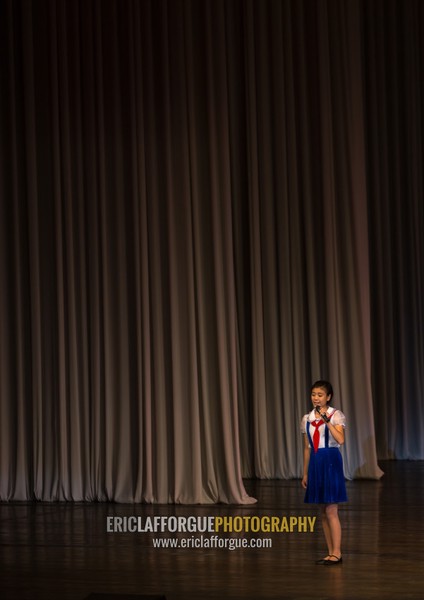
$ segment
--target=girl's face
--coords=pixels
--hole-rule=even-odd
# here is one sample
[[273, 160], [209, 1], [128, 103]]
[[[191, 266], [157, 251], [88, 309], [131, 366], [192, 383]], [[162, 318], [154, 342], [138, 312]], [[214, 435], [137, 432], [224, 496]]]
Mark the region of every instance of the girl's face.
[[314, 406], [315, 407], [325, 408], [330, 401], [331, 397], [331, 394], [327, 394], [327, 392], [324, 388], [318, 387], [312, 389], [311, 395], [311, 399]]

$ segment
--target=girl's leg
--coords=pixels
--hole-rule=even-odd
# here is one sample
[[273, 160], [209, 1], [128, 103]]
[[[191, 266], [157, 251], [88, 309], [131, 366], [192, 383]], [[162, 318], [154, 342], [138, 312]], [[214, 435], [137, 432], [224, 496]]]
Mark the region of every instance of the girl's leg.
[[331, 531], [329, 523], [327, 517], [326, 508], [327, 510], [327, 505], [323, 505], [321, 508], [321, 517], [324, 534], [328, 550], [328, 554], [326, 558], [328, 559], [330, 554], [332, 554], [333, 544]]
[[[338, 504], [329, 504], [324, 506], [325, 518], [322, 519], [326, 524], [324, 528], [327, 544], [329, 548], [329, 554], [333, 555], [337, 557], [341, 557], [341, 539], [342, 535], [341, 526], [338, 513]], [[327, 533], [325, 528], [325, 527], [327, 528]]]

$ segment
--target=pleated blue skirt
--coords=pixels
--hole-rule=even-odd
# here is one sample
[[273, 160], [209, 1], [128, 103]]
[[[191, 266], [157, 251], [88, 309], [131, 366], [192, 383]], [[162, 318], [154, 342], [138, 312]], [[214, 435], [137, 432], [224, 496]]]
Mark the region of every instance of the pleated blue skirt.
[[343, 470], [343, 460], [338, 447], [331, 448], [321, 448], [315, 453], [313, 449], [311, 451], [308, 473], [308, 482], [304, 502], [306, 503], [329, 504], [338, 503], [347, 501], [347, 497], [345, 481]]

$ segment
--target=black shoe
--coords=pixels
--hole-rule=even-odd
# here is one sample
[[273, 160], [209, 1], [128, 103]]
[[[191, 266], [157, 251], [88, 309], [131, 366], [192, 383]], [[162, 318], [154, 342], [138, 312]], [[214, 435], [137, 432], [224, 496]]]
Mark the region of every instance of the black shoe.
[[[316, 561], [315, 562], [316, 565], [322, 565], [326, 564], [326, 563], [328, 559], [324, 558], [322, 559], [320, 559]], [[330, 554], [329, 556], [331, 556]]]
[[338, 560], [330, 560], [326, 559], [323, 564], [327, 566], [331, 566], [339, 564], [343, 563], [342, 562], [342, 556], [338, 557], [335, 555], [330, 555], [328, 556], [333, 557], [337, 559]]

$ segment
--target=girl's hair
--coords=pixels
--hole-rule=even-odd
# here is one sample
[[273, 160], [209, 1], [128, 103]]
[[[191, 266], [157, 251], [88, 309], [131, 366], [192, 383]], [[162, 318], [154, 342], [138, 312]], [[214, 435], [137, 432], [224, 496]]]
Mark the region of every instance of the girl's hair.
[[317, 380], [311, 387], [311, 393], [314, 388], [322, 388], [326, 390], [327, 394], [328, 395], [332, 395], [329, 401], [330, 403], [333, 397], [333, 391], [332, 384], [329, 382], [325, 380]]

